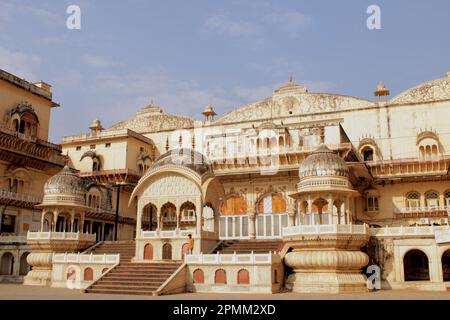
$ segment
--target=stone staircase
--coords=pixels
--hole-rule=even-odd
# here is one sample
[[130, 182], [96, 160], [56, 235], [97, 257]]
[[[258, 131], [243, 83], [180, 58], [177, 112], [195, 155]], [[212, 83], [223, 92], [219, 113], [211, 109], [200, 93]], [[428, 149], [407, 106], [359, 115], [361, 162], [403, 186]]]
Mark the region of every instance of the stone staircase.
[[181, 266], [180, 262], [142, 263], [132, 263], [131, 260], [134, 256], [135, 248], [134, 240], [129, 242], [105, 242], [91, 251], [96, 254], [120, 254], [120, 264], [84, 291], [87, 293], [119, 294], [140, 295], [154, 295], [157, 289]]
[[215, 249], [214, 253], [218, 252], [222, 254], [233, 254], [234, 252], [239, 253], [267, 253], [277, 251], [281, 251], [283, 247], [283, 242], [280, 240], [235, 240], [233, 241], [224, 241]]

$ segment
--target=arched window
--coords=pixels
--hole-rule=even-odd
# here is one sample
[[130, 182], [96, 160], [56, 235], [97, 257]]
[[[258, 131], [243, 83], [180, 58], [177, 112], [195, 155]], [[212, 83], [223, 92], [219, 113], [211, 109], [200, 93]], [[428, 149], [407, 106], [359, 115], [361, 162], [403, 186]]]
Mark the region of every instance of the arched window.
[[19, 275], [26, 275], [30, 270], [30, 266], [27, 261], [27, 257], [29, 254], [29, 252], [24, 252], [26, 253], [23, 253], [20, 259], [20, 266]]
[[183, 223], [190, 222], [194, 222], [196, 219], [196, 209], [194, 204], [190, 202], [186, 202], [181, 205], [180, 210], [181, 215], [180, 218], [181, 222], [185, 222]]
[[199, 269], [196, 269], [193, 273], [193, 279], [194, 283], [203, 284], [204, 282], [204, 274], [203, 270]]
[[434, 191], [428, 191], [425, 195], [426, 206], [429, 207], [438, 207], [439, 205], [439, 196], [438, 192]]
[[446, 206], [450, 206], [450, 191], [446, 191], [444, 194], [444, 198], [445, 204]]
[[259, 214], [263, 214], [282, 213], [280, 214], [286, 213], [287, 209], [286, 201], [282, 195], [277, 193], [274, 193], [266, 195], [258, 201], [258, 212]]
[[423, 281], [430, 280], [429, 267], [429, 263], [428, 258], [425, 253], [419, 250], [414, 249], [406, 253], [403, 260], [405, 281]]
[[13, 255], [9, 252], [7, 252], [2, 255], [0, 263], [0, 275], [11, 275], [13, 274], [14, 266], [14, 259]]
[[174, 204], [170, 203], [165, 203], [161, 208], [161, 212], [164, 223], [165, 224], [172, 224], [174, 227], [176, 224], [176, 207]]
[[416, 208], [420, 207], [420, 194], [417, 192], [416, 192], [412, 191], [414, 192], [409, 192], [406, 196], [406, 207], [409, 208]]
[[157, 225], [157, 207], [149, 202], [143, 209], [141, 220], [141, 229], [144, 231], [151, 231], [155, 229]]
[[215, 273], [215, 284], [226, 284], [227, 282], [226, 278], [226, 274], [225, 270], [221, 269], [217, 269]]
[[379, 194], [378, 190], [372, 187], [370, 188], [364, 192], [366, 202], [365, 203], [365, 211], [368, 212], [375, 212], [379, 211]]
[[361, 153], [363, 157], [364, 161], [373, 161], [374, 159], [374, 149], [368, 145], [361, 150]]
[[84, 281], [92, 281], [93, 279], [93, 269], [89, 267], [85, 269], [84, 270]]
[[242, 269], [238, 271], [237, 278], [237, 283], [240, 285], [246, 285], [250, 284], [249, 274], [248, 270], [244, 269]]
[[221, 209], [221, 214], [224, 215], [234, 215], [247, 214], [247, 203], [245, 199], [241, 196], [236, 195], [232, 195], [232, 196], [227, 197], [226, 201], [222, 202]]

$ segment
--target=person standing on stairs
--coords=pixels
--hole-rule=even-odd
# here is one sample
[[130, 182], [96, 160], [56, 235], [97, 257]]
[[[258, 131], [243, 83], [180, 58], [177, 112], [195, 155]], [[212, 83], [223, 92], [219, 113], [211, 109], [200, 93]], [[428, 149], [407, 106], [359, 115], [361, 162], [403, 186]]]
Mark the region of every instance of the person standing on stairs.
[[189, 234], [188, 237], [188, 246], [189, 252], [187, 253], [192, 254], [194, 247], [194, 239], [193, 239], [191, 234]]

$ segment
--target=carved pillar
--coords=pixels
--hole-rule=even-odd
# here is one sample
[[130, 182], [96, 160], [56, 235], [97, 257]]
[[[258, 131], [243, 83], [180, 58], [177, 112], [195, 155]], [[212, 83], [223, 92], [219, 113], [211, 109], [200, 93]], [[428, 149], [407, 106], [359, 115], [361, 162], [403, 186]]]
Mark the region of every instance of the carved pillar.
[[57, 223], [59, 212], [58, 208], [57, 210], [56, 208], [53, 213], [53, 224], [51, 228], [51, 231], [56, 232]]
[[75, 211], [73, 208], [70, 213], [70, 232], [74, 232], [74, 225], [75, 215]]
[[180, 229], [180, 225], [181, 211], [181, 207], [177, 208], [176, 209], [176, 229]]
[[157, 209], [157, 229], [158, 231], [162, 230], [163, 226], [163, 222], [162, 219], [163, 219], [162, 214], [162, 209], [163, 208], [159, 207]]
[[255, 209], [253, 205], [248, 206], [248, 230], [250, 239], [255, 239], [256, 237], [255, 223], [256, 217], [256, 213]]
[[328, 220], [329, 224], [334, 224], [333, 221], [333, 217], [334, 201], [333, 196], [330, 192], [328, 199]]
[[350, 224], [350, 203], [349, 198], [350, 197], [346, 196], [345, 201], [345, 209], [344, 213], [345, 215], [344, 224]]
[[196, 218], [197, 218], [196, 222], [196, 226], [197, 236], [200, 237], [201, 237], [202, 227], [203, 208], [201, 200], [201, 198], [199, 198], [196, 202]]
[[288, 206], [289, 224], [289, 226], [294, 226], [295, 224], [295, 202], [291, 201], [289, 201]]
[[[142, 220], [143, 212], [144, 208], [142, 207], [143, 206], [138, 204], [137, 212], [136, 223], [136, 236], [138, 239], [141, 235], [142, 225]], [[150, 223], [151, 225], [151, 222]]]
[[315, 224], [314, 217], [312, 213], [312, 199], [310, 195], [308, 195], [307, 202], [307, 210], [306, 214], [311, 218], [309, 222], [310, 225]]

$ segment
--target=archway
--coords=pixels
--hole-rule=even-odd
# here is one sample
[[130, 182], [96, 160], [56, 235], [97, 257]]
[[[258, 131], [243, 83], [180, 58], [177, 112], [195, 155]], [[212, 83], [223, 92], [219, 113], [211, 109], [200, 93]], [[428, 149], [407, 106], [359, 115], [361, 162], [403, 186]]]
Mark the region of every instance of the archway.
[[194, 283], [204, 284], [204, 274], [203, 270], [199, 269], [196, 269], [193, 273], [193, 279]]
[[23, 253], [20, 259], [20, 264], [19, 275], [26, 275], [30, 270], [31, 269], [30, 266], [27, 261], [27, 257], [29, 254], [29, 252], [24, 252], [26, 253]]
[[232, 195], [228, 197], [227, 197], [226, 201], [222, 202], [220, 209], [221, 216], [222, 215], [238, 215], [247, 214], [247, 203], [245, 199], [241, 196], [237, 195]]
[[163, 225], [163, 229], [166, 230], [172, 230], [176, 228], [177, 221], [176, 212], [176, 206], [172, 203], [168, 202], [161, 207], [161, 214]]
[[9, 252], [5, 252], [1, 258], [0, 267], [0, 275], [11, 275], [13, 274], [14, 266], [14, 259], [13, 255]]
[[283, 195], [278, 193], [268, 193], [261, 197], [257, 202], [256, 233], [257, 238], [277, 238], [282, 236], [282, 228], [288, 226], [287, 204]]
[[215, 284], [226, 284], [227, 282], [226, 278], [226, 274], [225, 270], [221, 269], [217, 269], [215, 273]]
[[183, 243], [182, 249], [182, 253], [181, 251], [182, 257], [183, 260], [185, 256], [187, 254], [189, 254], [189, 245], [190, 244], [186, 243], [184, 245]]
[[442, 267], [443, 277], [443, 281], [450, 281], [450, 249], [446, 251], [445, 251], [443, 255], [442, 256]]
[[149, 243], [147, 243], [144, 247], [144, 260], [152, 260], [153, 258], [153, 246]]
[[237, 283], [240, 285], [246, 285], [250, 284], [249, 274], [248, 270], [244, 269], [242, 269], [238, 271], [237, 278]]
[[172, 247], [170, 243], [165, 243], [162, 248], [162, 256], [163, 260], [171, 260], [172, 258]]
[[84, 281], [92, 281], [93, 279], [93, 269], [89, 267], [87, 267], [84, 271]]
[[196, 215], [196, 210], [195, 206], [192, 202], [186, 201], [188, 202], [183, 203], [180, 208], [180, 222], [184, 224], [190, 224], [194, 223], [195, 225]]
[[154, 204], [150, 203], [144, 207], [142, 214], [141, 223], [141, 229], [144, 231], [151, 231], [156, 229], [157, 225], [157, 208]]
[[427, 255], [423, 252], [419, 250], [415, 249], [406, 253], [403, 259], [404, 271], [404, 277], [405, 281], [425, 281], [430, 280], [429, 265], [429, 261]]

